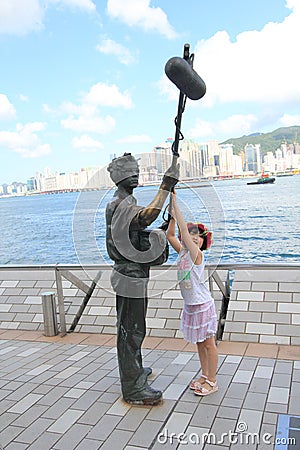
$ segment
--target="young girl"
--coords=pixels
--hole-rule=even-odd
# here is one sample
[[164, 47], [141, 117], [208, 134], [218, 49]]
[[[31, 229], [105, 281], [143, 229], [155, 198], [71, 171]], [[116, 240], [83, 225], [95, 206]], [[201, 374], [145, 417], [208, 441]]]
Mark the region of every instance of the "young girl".
[[[202, 250], [206, 250], [210, 247], [212, 233], [208, 231], [204, 225], [200, 223], [186, 223], [183, 217], [176, 201], [175, 192], [172, 196], [172, 215], [167, 232], [167, 237], [170, 244], [179, 255], [177, 264], [178, 270], [178, 278], [180, 285], [181, 292], [184, 302], [184, 306], [181, 321], [181, 330], [185, 339], [189, 342], [196, 344], [202, 369], [202, 374], [199, 380], [192, 380], [190, 387], [196, 395], [205, 396], [217, 391], [218, 387], [216, 380], [216, 374], [218, 362], [218, 354], [215, 342], [215, 335], [217, 328], [217, 319], [214, 302], [209, 290], [204, 280], [204, 268], [205, 264]], [[177, 240], [175, 234], [175, 218], [179, 229], [179, 235]]]

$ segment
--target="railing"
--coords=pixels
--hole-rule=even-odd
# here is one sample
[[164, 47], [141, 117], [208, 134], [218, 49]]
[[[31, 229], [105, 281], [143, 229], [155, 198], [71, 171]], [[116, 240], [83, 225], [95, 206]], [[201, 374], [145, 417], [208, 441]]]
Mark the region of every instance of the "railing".
[[[28, 265], [0, 266], [0, 279], [1, 277], [1, 271], [13, 271], [52, 270], [55, 272], [55, 276], [60, 324], [60, 330], [63, 335], [74, 330], [95, 288], [101, 277], [104, 270], [110, 269], [110, 265], [97, 265], [93, 264], [84, 266], [72, 264], [68, 265], [62, 264], [56, 264], [54, 265]], [[289, 270], [293, 269], [300, 270], [300, 263], [290, 263], [286, 264], [280, 263], [221, 263], [217, 265], [209, 264], [206, 265], [208, 272], [210, 290], [213, 292], [213, 282], [215, 282], [223, 297], [220, 310], [217, 337], [218, 341], [222, 339], [223, 332], [230, 296], [230, 286], [234, 271], [239, 270]], [[85, 294], [83, 301], [79, 308], [69, 329], [66, 329], [66, 325], [64, 301], [62, 277], [68, 280]], [[91, 280], [91, 286], [88, 285], [71, 272], [73, 270], [96, 271], [96, 275]], [[221, 271], [227, 270], [227, 274], [225, 282], [222, 281], [218, 273], [219, 269]], [[156, 266], [155, 270], [159, 269], [166, 270], [170, 265]]]

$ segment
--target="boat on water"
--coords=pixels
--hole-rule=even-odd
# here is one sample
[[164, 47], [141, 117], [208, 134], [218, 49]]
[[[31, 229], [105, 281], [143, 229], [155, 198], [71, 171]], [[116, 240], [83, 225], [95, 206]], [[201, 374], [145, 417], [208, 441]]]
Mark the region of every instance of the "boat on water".
[[247, 182], [247, 185], [256, 185], [267, 184], [271, 184], [275, 182], [275, 177], [270, 177], [269, 174], [265, 174], [264, 172], [260, 175], [262, 176], [255, 181], [251, 182]]

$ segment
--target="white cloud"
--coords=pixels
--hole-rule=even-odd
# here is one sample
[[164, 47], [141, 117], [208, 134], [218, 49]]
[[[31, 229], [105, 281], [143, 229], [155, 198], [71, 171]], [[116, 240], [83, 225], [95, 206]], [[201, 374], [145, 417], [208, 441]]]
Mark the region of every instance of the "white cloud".
[[212, 106], [218, 103], [241, 102], [257, 102], [263, 104], [289, 103], [300, 102], [300, 85], [299, 81], [300, 61], [297, 57], [300, 38], [300, 0], [287, 0], [287, 6], [293, 11], [280, 23], [269, 22], [259, 31], [248, 31], [240, 33], [233, 43], [226, 31], [219, 31], [209, 39], [198, 42], [195, 51], [194, 68], [204, 80], [207, 86], [207, 92], [202, 102], [203, 105]]
[[82, 136], [73, 138], [72, 142], [72, 146], [76, 149], [78, 149], [82, 152], [95, 152], [99, 149], [103, 149], [103, 144], [100, 142], [91, 138], [90, 136], [86, 135], [80, 135]]
[[115, 126], [115, 120], [111, 115], [101, 116], [99, 114], [99, 107], [112, 107], [117, 108], [121, 107], [127, 109], [132, 108], [132, 101], [128, 92], [126, 90], [123, 94], [116, 85], [109, 85], [102, 83], [98, 83], [93, 85], [88, 93], [82, 95], [81, 102], [80, 104], [74, 104], [70, 102], [64, 102], [60, 108], [61, 112], [69, 114], [69, 116], [61, 121], [63, 127], [79, 132], [92, 132], [102, 134], [111, 132]]
[[300, 122], [300, 115], [294, 115], [284, 114], [279, 120], [280, 125], [285, 127], [298, 125]]
[[135, 58], [134, 57], [128, 49], [122, 45], [108, 38], [103, 38], [105, 39], [102, 39], [101, 43], [96, 46], [96, 49], [101, 53], [108, 55], [113, 55], [117, 57], [121, 64], [127, 65], [131, 64], [135, 62]]
[[56, 4], [61, 6], [74, 7], [84, 10], [88, 12], [92, 12], [96, 11], [96, 7], [95, 3], [91, 0], [47, 0], [51, 3]]
[[18, 0], [11, 0], [7, 1], [5, 0], [0, 2], [0, 33], [9, 34], [26, 35], [28, 32], [40, 30], [43, 26], [44, 10], [39, 0]]
[[19, 97], [22, 102], [28, 102], [29, 99], [28, 96], [24, 95], [25, 94], [20, 94]]
[[16, 111], [14, 107], [8, 99], [6, 95], [2, 94], [0, 94], [0, 119], [15, 119], [16, 115]]
[[145, 135], [130, 135], [128, 136], [127, 136], [118, 140], [117, 139], [117, 143], [124, 144], [131, 144], [142, 143], [146, 143], [151, 142], [151, 140], [149, 136]]
[[102, 117], [91, 117], [82, 115], [78, 117], [70, 116], [68, 118], [61, 121], [62, 126], [67, 129], [70, 129], [77, 132], [92, 132], [102, 134], [109, 133], [113, 130], [115, 126], [115, 122], [114, 118], [110, 116]]
[[132, 106], [132, 101], [128, 91], [121, 93], [116, 85], [109, 85], [100, 82], [94, 85], [93, 85], [88, 94], [84, 98], [84, 103], [87, 103], [91, 105], [103, 106], [118, 107], [122, 107], [129, 110]]
[[161, 8], [150, 6], [150, 0], [107, 0], [107, 9], [108, 13], [111, 17], [119, 20], [131, 27], [135, 26], [141, 28], [146, 31], [153, 31], [163, 35], [170, 39], [176, 38], [177, 34], [169, 22], [166, 14]]
[[172, 101], [175, 100], [179, 101], [178, 100], [179, 95], [179, 91], [177, 87], [169, 80], [165, 74], [157, 83], [157, 86], [161, 94], [165, 96], [167, 99]]
[[189, 131], [189, 135], [193, 138], [211, 139], [217, 136], [226, 136], [231, 137], [237, 135], [249, 134], [254, 131], [255, 127], [258, 122], [258, 120], [256, 116], [252, 114], [246, 115], [240, 115], [236, 114], [238, 115], [233, 115], [223, 120], [212, 122], [197, 119], [194, 127]]
[[35, 122], [23, 125], [21, 124], [17, 124], [15, 132], [5, 131], [0, 131], [0, 146], [3, 146], [19, 154], [25, 158], [35, 158], [40, 157], [51, 154], [51, 148], [49, 144], [42, 144], [36, 132], [45, 130], [45, 123]]
[[91, 0], [49, 0], [46, 2], [43, 0], [0, 0], [0, 33], [5, 34], [18, 35], [22, 36], [34, 31], [38, 31], [44, 28], [44, 19], [47, 11], [46, 4], [59, 7], [64, 6], [71, 8], [78, 8], [87, 12], [92, 12], [96, 11], [96, 4]]

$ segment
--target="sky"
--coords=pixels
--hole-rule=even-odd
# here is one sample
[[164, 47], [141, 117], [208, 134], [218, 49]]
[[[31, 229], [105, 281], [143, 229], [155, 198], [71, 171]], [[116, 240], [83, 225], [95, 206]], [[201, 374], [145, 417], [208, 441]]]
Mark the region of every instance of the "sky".
[[184, 137], [200, 143], [215, 139], [220, 143], [228, 139], [258, 132], [270, 132], [282, 126], [300, 125], [300, 64], [299, 53], [300, 31], [300, 0], [26, 0], [0, 0], [0, 156], [0, 184], [26, 180], [48, 167], [54, 172], [69, 172], [92, 166], [105, 166], [113, 154], [150, 152], [154, 147], [174, 137], [179, 91], [165, 75], [165, 65], [171, 57], [183, 55], [184, 44], [188, 43], [194, 56], [194, 69], [206, 83], [206, 95], [200, 100], [187, 100], [181, 127]]

